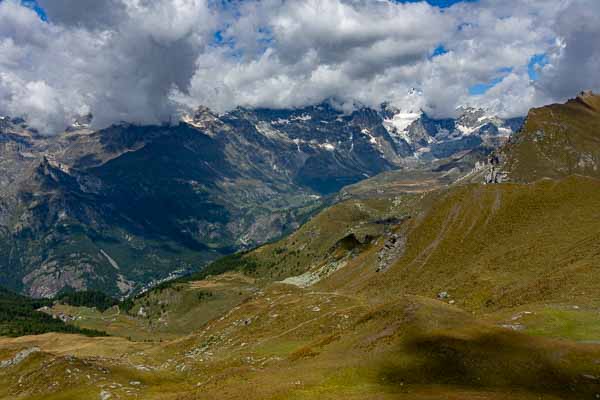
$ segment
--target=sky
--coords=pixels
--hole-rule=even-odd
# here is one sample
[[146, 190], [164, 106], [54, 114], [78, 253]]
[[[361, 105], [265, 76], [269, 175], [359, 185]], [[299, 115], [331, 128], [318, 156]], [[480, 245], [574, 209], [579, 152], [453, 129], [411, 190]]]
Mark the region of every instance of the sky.
[[434, 117], [453, 117], [461, 105], [481, 106], [503, 117], [525, 115], [531, 107], [564, 100], [585, 89], [600, 90], [600, 0], [445, 0], [415, 1], [385, 0], [0, 0], [0, 115], [20, 116], [41, 132], [49, 134], [60, 132], [80, 115], [92, 112], [96, 129], [123, 121], [139, 124], [158, 124], [203, 105], [222, 113], [237, 107], [301, 107], [330, 100], [346, 111], [362, 105], [377, 107], [385, 101], [407, 111], [423, 110]]

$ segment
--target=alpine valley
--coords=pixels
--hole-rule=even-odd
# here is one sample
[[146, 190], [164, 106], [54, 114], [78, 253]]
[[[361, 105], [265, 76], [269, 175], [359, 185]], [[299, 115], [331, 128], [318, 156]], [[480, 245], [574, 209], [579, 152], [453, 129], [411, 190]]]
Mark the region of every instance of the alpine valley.
[[501, 120], [474, 108], [461, 108], [457, 119], [434, 120], [418, 110], [399, 110], [385, 104], [378, 110], [360, 107], [349, 113], [340, 112], [329, 103], [295, 110], [238, 109], [220, 116], [203, 107], [190, 115], [184, 115], [179, 123], [160, 126], [139, 126], [122, 124], [98, 131], [91, 130], [92, 115], [80, 117], [63, 135], [43, 136], [28, 128], [23, 119], [0, 118], [0, 285], [34, 297], [52, 297], [64, 289], [97, 289], [118, 297], [138, 293], [162, 281], [199, 270], [208, 262], [221, 256], [269, 242], [295, 230], [314, 213], [335, 201], [335, 193], [346, 186], [387, 171], [432, 173], [447, 184], [468, 171], [520, 127], [522, 119]]

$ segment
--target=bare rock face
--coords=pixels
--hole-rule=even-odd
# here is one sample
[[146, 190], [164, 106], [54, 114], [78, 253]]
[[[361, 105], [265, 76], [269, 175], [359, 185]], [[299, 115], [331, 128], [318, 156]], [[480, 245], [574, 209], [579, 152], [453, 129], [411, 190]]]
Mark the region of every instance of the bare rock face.
[[86, 275], [93, 274], [93, 266], [84, 262], [76, 261], [76, 263], [69, 265], [59, 265], [58, 262], [51, 262], [43, 265], [38, 269], [36, 269], [23, 278], [23, 282], [27, 285], [28, 289], [27, 294], [34, 298], [52, 297], [66, 287], [72, 288], [76, 290], [86, 290]]
[[6, 360], [0, 361], [0, 369], [10, 368], [18, 365], [26, 359], [32, 354], [42, 351], [37, 347], [33, 347], [28, 349], [23, 350], [16, 354], [13, 358]]
[[508, 175], [502, 168], [501, 160], [499, 156], [495, 154], [493, 154], [488, 157], [486, 168], [487, 172], [484, 179], [484, 184], [496, 184], [501, 183], [507, 181]]
[[393, 233], [388, 236], [382, 248], [378, 254], [377, 267], [376, 272], [384, 272], [397, 260], [402, 257], [405, 251], [406, 247], [406, 238], [402, 235], [397, 233]]

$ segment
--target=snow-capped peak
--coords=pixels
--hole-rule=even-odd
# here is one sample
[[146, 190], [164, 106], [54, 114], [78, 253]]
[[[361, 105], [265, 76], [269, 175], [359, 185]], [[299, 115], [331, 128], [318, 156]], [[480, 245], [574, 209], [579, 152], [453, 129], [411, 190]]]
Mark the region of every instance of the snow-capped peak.
[[409, 143], [411, 143], [411, 138], [407, 135], [408, 129], [410, 125], [421, 117], [422, 113], [421, 111], [417, 112], [411, 111], [406, 112], [400, 111], [392, 116], [391, 118], [384, 119], [383, 124], [386, 129], [391, 136], [395, 137], [399, 137], [405, 140]]

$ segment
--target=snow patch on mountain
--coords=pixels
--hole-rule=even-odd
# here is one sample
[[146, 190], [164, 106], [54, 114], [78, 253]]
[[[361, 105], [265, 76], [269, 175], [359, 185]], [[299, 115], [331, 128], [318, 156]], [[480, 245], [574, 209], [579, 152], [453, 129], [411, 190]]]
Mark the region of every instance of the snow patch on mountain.
[[275, 125], [286, 125], [290, 123], [290, 120], [288, 119], [279, 118], [270, 122], [272, 123], [270, 124]]
[[418, 120], [422, 116], [422, 112], [417, 113], [415, 112], [399, 112], [388, 119], [384, 119], [383, 124], [386, 129], [391, 136], [397, 136], [404, 140], [411, 145], [411, 138], [408, 134], [408, 129], [412, 123]]
[[299, 116], [295, 116], [291, 118], [294, 121], [308, 121], [312, 120], [312, 116], [308, 114], [303, 114]]
[[370, 130], [366, 129], [362, 129], [361, 132], [361, 133], [369, 138], [369, 142], [372, 144], [377, 145], [378, 143], [376, 138], [372, 135]]
[[479, 130], [483, 125], [481, 125], [473, 127], [466, 126], [458, 124], [456, 127], [463, 135], [471, 135], [475, 132]]
[[335, 151], [336, 148], [335, 147], [333, 144], [329, 143], [326, 142], [326, 143], [319, 144], [319, 148], [320, 147], [328, 151]]

